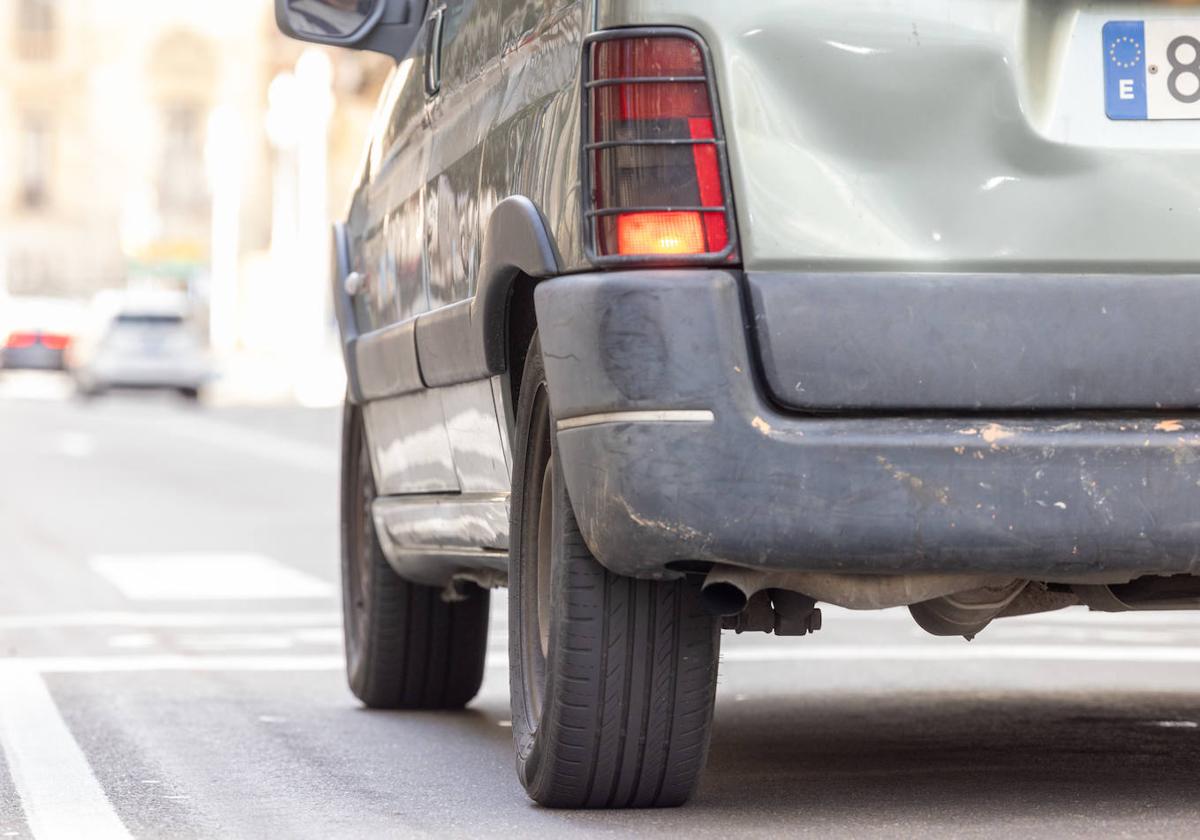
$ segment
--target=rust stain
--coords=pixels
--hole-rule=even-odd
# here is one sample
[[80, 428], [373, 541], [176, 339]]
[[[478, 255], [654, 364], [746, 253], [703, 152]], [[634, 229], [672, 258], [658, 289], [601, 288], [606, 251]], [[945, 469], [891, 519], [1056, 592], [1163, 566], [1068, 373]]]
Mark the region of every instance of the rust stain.
[[1165, 420], [1158, 423], [1154, 426], [1155, 430], [1166, 432], [1172, 432], [1181, 431], [1183, 428], [1182, 423], [1178, 420]]
[[982, 429], [980, 433], [981, 438], [986, 442], [990, 444], [994, 444], [1002, 440], [1013, 437], [1014, 433], [995, 423], [991, 423]]
[[950, 497], [948, 488], [935, 486], [927, 486], [923, 480], [904, 470], [898, 468], [883, 456], [877, 456], [877, 461], [884, 470], [899, 483], [904, 486], [919, 503], [926, 505], [937, 503], [945, 506], [950, 504]]

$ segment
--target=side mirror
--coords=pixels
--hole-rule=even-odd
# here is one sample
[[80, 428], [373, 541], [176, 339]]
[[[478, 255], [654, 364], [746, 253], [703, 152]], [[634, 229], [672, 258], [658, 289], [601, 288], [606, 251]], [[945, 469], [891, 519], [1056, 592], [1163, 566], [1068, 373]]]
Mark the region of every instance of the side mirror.
[[291, 38], [314, 43], [380, 52], [391, 56], [398, 61], [406, 56], [421, 27], [425, 0], [275, 0], [276, 23], [281, 32]]

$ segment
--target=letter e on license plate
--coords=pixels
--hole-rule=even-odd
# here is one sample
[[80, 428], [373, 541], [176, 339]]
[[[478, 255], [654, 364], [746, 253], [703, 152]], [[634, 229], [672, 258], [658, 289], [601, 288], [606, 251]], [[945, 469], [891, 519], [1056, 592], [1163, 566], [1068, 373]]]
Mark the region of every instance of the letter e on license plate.
[[1200, 18], [1179, 20], [1109, 21], [1102, 29], [1106, 115], [1114, 120], [1200, 119]]

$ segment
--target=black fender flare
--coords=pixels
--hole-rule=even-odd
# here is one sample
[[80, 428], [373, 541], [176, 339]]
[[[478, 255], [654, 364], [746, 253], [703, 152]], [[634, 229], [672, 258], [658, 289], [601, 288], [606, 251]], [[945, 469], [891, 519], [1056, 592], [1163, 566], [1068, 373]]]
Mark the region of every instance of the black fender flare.
[[556, 245], [538, 208], [531, 200], [522, 196], [514, 196], [500, 201], [490, 216], [483, 244], [478, 285], [472, 306], [478, 312], [476, 322], [484, 327], [483, 348], [490, 375], [504, 372], [507, 364], [506, 340], [508, 305], [514, 280], [520, 273], [539, 280], [560, 274], [560, 260]]
[[482, 379], [506, 372], [508, 311], [514, 281], [522, 274], [539, 280], [560, 274], [560, 259], [553, 239], [537, 206], [525, 196], [511, 196], [499, 202], [490, 215], [484, 235], [476, 293], [473, 297], [418, 316], [416, 328], [416, 341], [422, 379], [429, 387], [450, 385]]
[[354, 304], [344, 284], [352, 269], [348, 232], [344, 222], [333, 226], [332, 296], [347, 375], [348, 397], [354, 404], [418, 390], [479, 380], [506, 372], [508, 312], [514, 281], [522, 275], [538, 279], [559, 275], [560, 261], [556, 245], [537, 206], [525, 196], [513, 196], [500, 201], [492, 211], [484, 235], [475, 296], [367, 334], [360, 334], [355, 318]]

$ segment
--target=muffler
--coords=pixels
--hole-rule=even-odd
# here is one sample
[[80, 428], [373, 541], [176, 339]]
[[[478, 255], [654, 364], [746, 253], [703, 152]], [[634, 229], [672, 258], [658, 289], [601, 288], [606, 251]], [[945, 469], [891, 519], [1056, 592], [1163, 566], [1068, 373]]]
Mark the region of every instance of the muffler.
[[1144, 576], [1124, 584], [1096, 585], [1072, 585], [1071, 590], [1089, 610], [1108, 612], [1171, 610], [1189, 610], [1200, 609], [1200, 576], [1190, 575], [1172, 575], [1168, 576]]
[[717, 565], [707, 574], [701, 590], [701, 603], [711, 615], [725, 617], [739, 614], [754, 594], [765, 589], [777, 589], [804, 594], [817, 601], [855, 610], [867, 610], [909, 605], [956, 593], [991, 585], [1005, 585], [1011, 580], [982, 575], [935, 573], [918, 573], [902, 575], [887, 575], [769, 571]]

